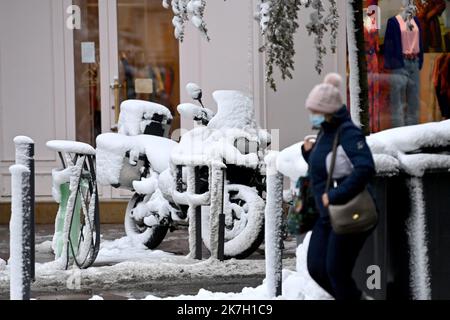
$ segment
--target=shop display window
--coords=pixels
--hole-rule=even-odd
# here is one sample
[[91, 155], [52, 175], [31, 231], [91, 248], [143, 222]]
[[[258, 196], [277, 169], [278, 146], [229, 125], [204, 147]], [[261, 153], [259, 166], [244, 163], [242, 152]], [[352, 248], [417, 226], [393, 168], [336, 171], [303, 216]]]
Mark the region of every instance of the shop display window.
[[366, 52], [368, 71], [370, 125], [372, 133], [391, 128], [449, 119], [450, 115], [450, 90], [449, 86], [450, 78], [450, 0], [364, 0], [364, 17]]

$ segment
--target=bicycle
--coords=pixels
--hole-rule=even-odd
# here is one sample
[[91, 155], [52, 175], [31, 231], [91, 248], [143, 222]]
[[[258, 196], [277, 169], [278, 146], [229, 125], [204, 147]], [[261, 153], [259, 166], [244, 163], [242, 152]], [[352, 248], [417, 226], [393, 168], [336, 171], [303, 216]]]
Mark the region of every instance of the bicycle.
[[55, 200], [60, 204], [55, 222], [55, 232], [52, 245], [57, 261], [67, 270], [71, 261], [80, 269], [86, 269], [92, 266], [98, 254], [100, 246], [100, 231], [99, 202], [96, 178], [96, 151], [90, 146], [84, 143], [67, 141], [48, 141], [47, 147], [58, 153], [63, 168], [52, 172], [53, 182], [53, 188], [52, 193]]

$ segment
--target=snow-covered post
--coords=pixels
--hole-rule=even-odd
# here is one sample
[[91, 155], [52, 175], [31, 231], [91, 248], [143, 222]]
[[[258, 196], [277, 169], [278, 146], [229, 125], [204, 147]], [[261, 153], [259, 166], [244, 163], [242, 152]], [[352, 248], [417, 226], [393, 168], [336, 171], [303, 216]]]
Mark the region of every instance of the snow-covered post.
[[[188, 215], [189, 219], [189, 234], [190, 256], [195, 259], [200, 260], [202, 259], [202, 251], [201, 218], [201, 206], [197, 203], [189, 203]], [[191, 166], [186, 166], [187, 176], [187, 193], [190, 195], [199, 194], [199, 184], [198, 169]], [[181, 167], [178, 172], [182, 172]]]
[[225, 246], [225, 218], [224, 207], [225, 199], [224, 201], [225, 194], [225, 190], [226, 172], [225, 168], [221, 168], [222, 176], [222, 194], [221, 209], [219, 213], [218, 226], [218, 258], [220, 261], [224, 261], [225, 257], [225, 252], [224, 254]]
[[[202, 235], [202, 215], [201, 211], [202, 209], [201, 205], [197, 205], [195, 208], [195, 244], [196, 242], [195, 249], [195, 259], [202, 260], [202, 242], [203, 244]], [[200, 172], [199, 167], [195, 167], [195, 193], [196, 195], [200, 194]]]
[[25, 166], [30, 172], [29, 188], [30, 206], [30, 213], [29, 220], [30, 227], [29, 231], [30, 243], [30, 260], [31, 258], [30, 271], [31, 277], [34, 281], [35, 277], [35, 164], [34, 160], [35, 152], [34, 142], [31, 138], [24, 136], [19, 136], [14, 139], [16, 152], [15, 159], [15, 164]]
[[30, 300], [31, 281], [32, 277], [31, 272], [31, 223], [31, 206], [30, 187], [31, 173], [29, 169], [23, 165], [17, 164], [10, 167], [12, 192], [11, 207], [10, 234], [10, 296], [11, 300]]
[[219, 226], [220, 216], [223, 212], [224, 179], [223, 164], [218, 164], [212, 163], [210, 170], [211, 174], [210, 175], [210, 190], [211, 194], [210, 203], [210, 243], [211, 257], [214, 259], [220, 259], [219, 254], [219, 246], [221, 245], [219, 239]]
[[425, 213], [425, 207], [423, 183], [422, 178], [418, 177], [411, 177], [408, 183], [411, 196], [411, 215], [407, 221], [407, 232], [410, 251], [410, 282], [412, 293], [413, 300], [431, 300], [431, 291], [430, 276], [427, 241], [427, 229]]
[[270, 297], [276, 297], [282, 295], [282, 233], [283, 211], [282, 205], [283, 203], [283, 175], [279, 173], [276, 167], [278, 152], [270, 152], [265, 159], [267, 169], [266, 174], [267, 196], [265, 214], [265, 244], [266, 266], [266, 280], [268, 291]]
[[363, 13], [363, 1], [347, 0], [347, 31], [349, 54], [350, 79], [349, 83], [350, 93], [350, 109], [353, 122], [363, 130], [366, 135], [370, 135], [369, 116], [368, 87], [367, 64], [365, 49]]

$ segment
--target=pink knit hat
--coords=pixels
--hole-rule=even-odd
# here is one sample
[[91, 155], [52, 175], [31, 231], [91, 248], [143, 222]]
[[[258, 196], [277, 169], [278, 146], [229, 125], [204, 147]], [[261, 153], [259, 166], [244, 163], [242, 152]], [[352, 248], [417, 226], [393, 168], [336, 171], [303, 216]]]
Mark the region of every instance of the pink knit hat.
[[324, 83], [317, 85], [311, 92], [308, 97], [306, 101], [306, 108], [311, 111], [320, 113], [329, 114], [333, 114], [343, 107], [343, 100], [339, 90], [342, 83], [342, 78], [339, 74], [333, 73], [329, 73], [325, 78]]

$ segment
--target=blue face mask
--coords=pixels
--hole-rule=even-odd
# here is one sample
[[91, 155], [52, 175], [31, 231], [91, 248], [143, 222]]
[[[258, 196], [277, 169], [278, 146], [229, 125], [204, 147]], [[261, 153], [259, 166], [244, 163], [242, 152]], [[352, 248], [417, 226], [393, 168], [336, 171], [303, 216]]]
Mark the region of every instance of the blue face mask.
[[320, 114], [311, 114], [310, 117], [310, 121], [313, 126], [313, 128], [320, 128], [323, 122], [324, 124], [325, 120], [325, 116]]

